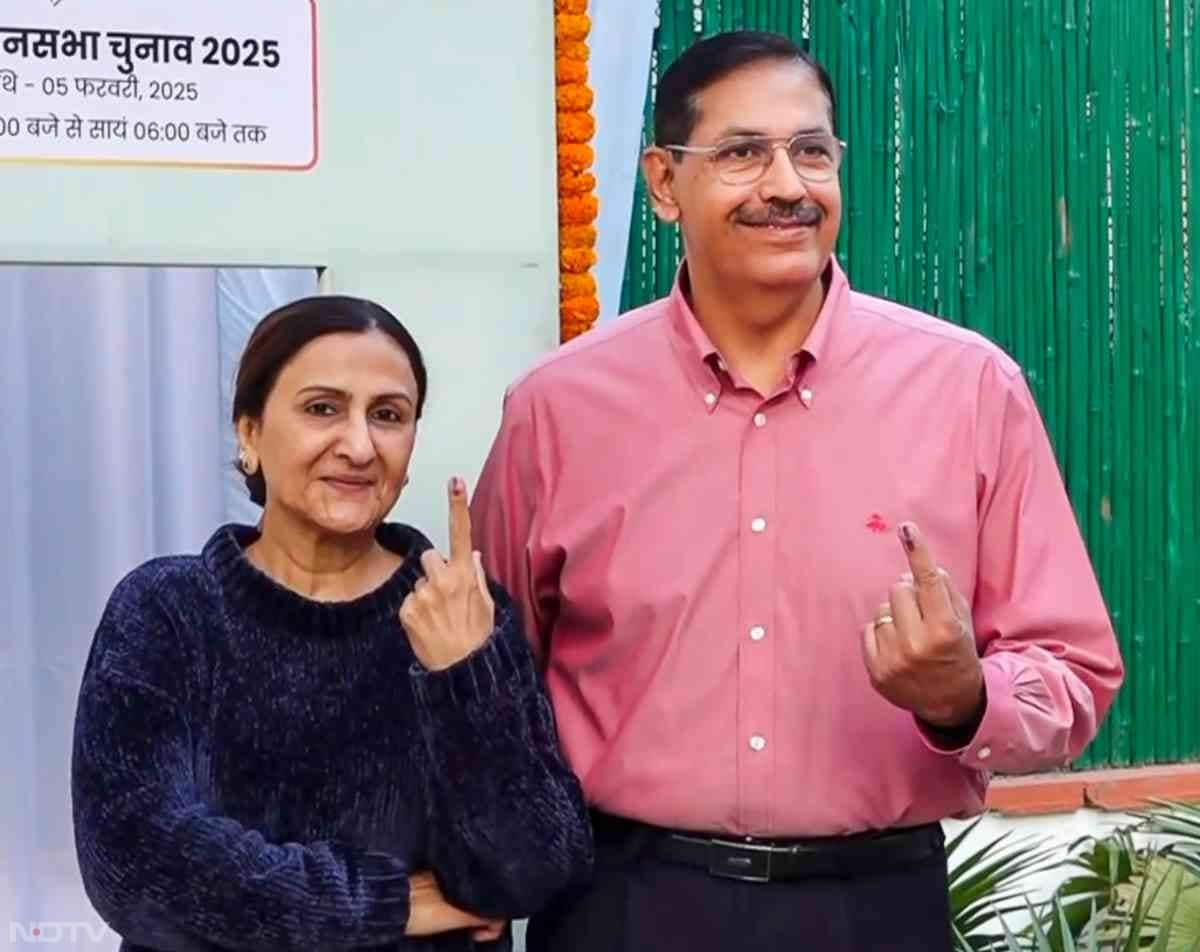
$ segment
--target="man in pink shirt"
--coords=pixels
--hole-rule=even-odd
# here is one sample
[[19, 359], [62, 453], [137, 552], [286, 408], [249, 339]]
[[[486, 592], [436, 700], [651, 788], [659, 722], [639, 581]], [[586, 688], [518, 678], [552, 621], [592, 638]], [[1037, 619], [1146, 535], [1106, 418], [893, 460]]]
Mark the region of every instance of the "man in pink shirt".
[[935, 950], [951, 948], [941, 819], [980, 812], [991, 770], [1027, 771], [1061, 766], [1090, 742], [1124, 675], [1114, 635], [1034, 400], [1014, 361], [977, 334], [851, 289], [833, 254], [842, 212], [834, 94], [827, 73], [788, 40], [768, 34], [734, 32], [699, 42], [664, 73], [657, 90], [654, 146], [645, 150], [643, 168], [658, 216], [681, 227], [687, 256], [672, 294], [562, 348], [513, 384], [473, 505], [477, 548], [520, 602], [555, 705], [562, 742], [594, 809], [597, 872], [590, 888], [563, 897], [530, 924], [530, 950]]

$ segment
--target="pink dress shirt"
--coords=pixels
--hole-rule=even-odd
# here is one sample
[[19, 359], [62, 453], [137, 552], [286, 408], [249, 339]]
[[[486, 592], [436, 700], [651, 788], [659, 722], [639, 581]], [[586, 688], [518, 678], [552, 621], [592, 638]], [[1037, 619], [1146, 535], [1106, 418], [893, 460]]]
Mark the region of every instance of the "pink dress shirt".
[[[475, 492], [472, 521], [487, 566], [524, 607], [529, 635], [544, 667], [565, 751], [595, 808], [667, 827], [758, 836], [817, 836], [917, 824], [981, 811], [990, 771], [1028, 771], [1062, 765], [1091, 741], [1124, 675], [1114, 634], [1038, 411], [1019, 369], [999, 348], [972, 332], [852, 289], [835, 261], [824, 306], [785, 383], [765, 397], [727, 371], [677, 285], [671, 295], [583, 336], [540, 362], [508, 390], [500, 429]], [[904, 519], [916, 522], [972, 607], [988, 698], [983, 720], [965, 749], [942, 750], [909, 713], [887, 703], [870, 685], [861, 654], [861, 630], [908, 564], [895, 530]]]

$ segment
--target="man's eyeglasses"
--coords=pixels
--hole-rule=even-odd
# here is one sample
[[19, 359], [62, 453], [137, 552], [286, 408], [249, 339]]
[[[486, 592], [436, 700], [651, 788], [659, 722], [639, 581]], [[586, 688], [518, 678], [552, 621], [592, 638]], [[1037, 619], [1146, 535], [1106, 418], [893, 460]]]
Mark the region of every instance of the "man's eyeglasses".
[[709, 146], [666, 145], [661, 148], [671, 152], [704, 155], [713, 165], [721, 181], [730, 185], [749, 185], [759, 180], [768, 170], [777, 149], [784, 148], [798, 176], [813, 183], [827, 182], [837, 175], [846, 146], [845, 142], [827, 134], [804, 133], [788, 138], [748, 137], [733, 137]]

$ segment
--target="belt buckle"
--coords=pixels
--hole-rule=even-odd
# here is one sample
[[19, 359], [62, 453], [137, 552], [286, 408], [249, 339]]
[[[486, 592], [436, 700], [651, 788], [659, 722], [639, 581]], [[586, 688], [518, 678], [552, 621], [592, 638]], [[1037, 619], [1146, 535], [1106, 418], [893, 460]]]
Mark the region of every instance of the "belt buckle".
[[711, 839], [709, 843], [709, 858], [708, 871], [711, 876], [748, 882], [765, 883], [771, 880], [771, 860], [774, 847], [725, 840]]

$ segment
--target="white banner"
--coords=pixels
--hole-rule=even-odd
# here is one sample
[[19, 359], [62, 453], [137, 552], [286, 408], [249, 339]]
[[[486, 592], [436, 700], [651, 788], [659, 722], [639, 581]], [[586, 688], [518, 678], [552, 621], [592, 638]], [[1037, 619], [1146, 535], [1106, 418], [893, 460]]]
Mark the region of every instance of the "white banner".
[[305, 170], [314, 167], [318, 158], [316, 0], [205, 0], [201, 3], [154, 0], [27, 0], [0, 11], [0, 160], [135, 163]]

